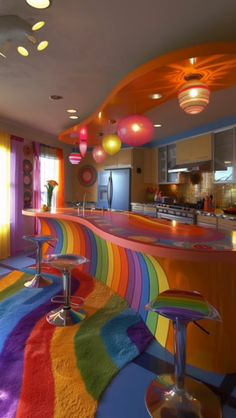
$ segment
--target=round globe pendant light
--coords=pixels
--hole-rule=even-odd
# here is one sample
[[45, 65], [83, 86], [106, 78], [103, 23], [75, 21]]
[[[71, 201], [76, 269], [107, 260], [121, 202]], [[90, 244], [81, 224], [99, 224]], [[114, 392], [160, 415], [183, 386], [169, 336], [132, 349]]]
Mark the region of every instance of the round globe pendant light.
[[78, 149], [79, 148], [74, 148], [72, 152], [69, 156], [69, 160], [71, 164], [79, 164], [82, 158], [82, 157]]
[[92, 152], [92, 155], [94, 159], [97, 163], [101, 163], [106, 160], [107, 155], [102, 146], [100, 145], [99, 145], [95, 147]]
[[27, 4], [31, 6], [32, 7], [39, 9], [44, 9], [49, 7], [51, 3], [51, 0], [26, 0]]
[[150, 119], [145, 116], [141, 115], [132, 115], [123, 119], [119, 122], [117, 131], [120, 138], [122, 142], [128, 145], [138, 147], [136, 146], [141, 146], [149, 142], [153, 139], [154, 135], [154, 129], [153, 124]]
[[196, 79], [197, 80], [192, 80], [186, 83], [181, 89], [178, 94], [179, 105], [186, 113], [191, 114], [197, 114], [201, 112], [205, 109], [209, 102], [210, 92], [209, 88], [206, 84], [201, 81]]
[[103, 148], [107, 154], [112, 155], [113, 155], [119, 152], [120, 149], [122, 144], [120, 139], [119, 136], [118, 136], [114, 134], [110, 134], [108, 135], [107, 135], [103, 138], [102, 143]]

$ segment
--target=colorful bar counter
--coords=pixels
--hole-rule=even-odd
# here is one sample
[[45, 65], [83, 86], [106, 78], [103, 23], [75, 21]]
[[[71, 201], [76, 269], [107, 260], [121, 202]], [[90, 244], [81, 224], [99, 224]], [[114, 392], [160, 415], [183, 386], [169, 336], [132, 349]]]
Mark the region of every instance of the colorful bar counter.
[[235, 305], [236, 285], [236, 231], [229, 232], [182, 224], [174, 224], [169, 221], [152, 219], [126, 212], [88, 211], [78, 213], [76, 209], [57, 209], [55, 213], [43, 212], [31, 209], [22, 211], [24, 215], [36, 217], [40, 220], [42, 233], [56, 236], [58, 240], [55, 248], [47, 247], [45, 252], [64, 253], [73, 253], [86, 256], [90, 261], [85, 268], [90, 274], [105, 283], [121, 296], [125, 298], [133, 309], [139, 312], [149, 328], [160, 344], [173, 352], [173, 328], [167, 319], [145, 310], [145, 305], [159, 293], [169, 288], [173, 288], [199, 291], [221, 314], [222, 322], [204, 321], [200, 323], [210, 334], [203, 331], [194, 324], [189, 324], [188, 335], [188, 342], [187, 363], [205, 370], [221, 373], [236, 373], [236, 309]]

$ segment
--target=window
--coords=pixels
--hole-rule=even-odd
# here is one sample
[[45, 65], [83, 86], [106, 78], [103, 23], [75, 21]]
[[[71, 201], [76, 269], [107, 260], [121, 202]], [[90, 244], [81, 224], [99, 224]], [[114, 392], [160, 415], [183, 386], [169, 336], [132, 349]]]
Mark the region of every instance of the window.
[[[40, 182], [41, 202], [41, 206], [47, 202], [47, 190], [45, 186], [46, 185], [48, 180], [55, 180], [58, 184], [59, 182], [59, 160], [56, 156], [50, 155], [41, 155], [40, 158]], [[57, 190], [58, 188], [56, 187], [53, 192], [52, 207], [55, 207], [57, 204]]]

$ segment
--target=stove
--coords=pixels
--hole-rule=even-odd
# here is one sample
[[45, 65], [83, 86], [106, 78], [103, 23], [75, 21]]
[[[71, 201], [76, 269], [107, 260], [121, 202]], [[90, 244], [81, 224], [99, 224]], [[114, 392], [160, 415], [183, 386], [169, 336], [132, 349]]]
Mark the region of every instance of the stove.
[[159, 203], [156, 207], [157, 213], [157, 217], [171, 220], [175, 220], [178, 222], [189, 224], [196, 224], [197, 222], [196, 206], [194, 204], [176, 205], [175, 204], [171, 205], [170, 205]]

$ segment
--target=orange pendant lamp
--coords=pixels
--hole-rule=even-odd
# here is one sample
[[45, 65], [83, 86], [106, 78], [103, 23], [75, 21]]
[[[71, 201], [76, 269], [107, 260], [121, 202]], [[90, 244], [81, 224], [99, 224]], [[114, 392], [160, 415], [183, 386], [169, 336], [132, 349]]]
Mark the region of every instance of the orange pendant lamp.
[[187, 83], [183, 85], [181, 89], [178, 94], [179, 105], [186, 113], [191, 114], [197, 114], [201, 112], [206, 108], [209, 103], [210, 91], [209, 87], [203, 82], [201, 81], [202, 75], [198, 74], [194, 74], [186, 77], [185, 76], [185, 80], [187, 80]]

